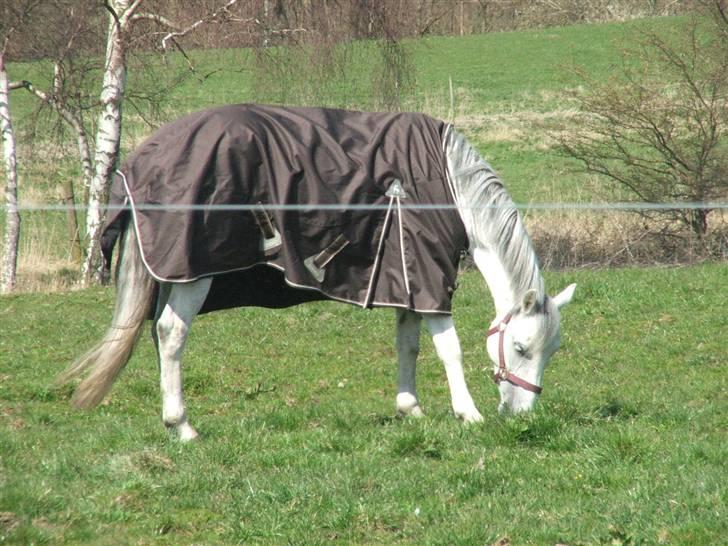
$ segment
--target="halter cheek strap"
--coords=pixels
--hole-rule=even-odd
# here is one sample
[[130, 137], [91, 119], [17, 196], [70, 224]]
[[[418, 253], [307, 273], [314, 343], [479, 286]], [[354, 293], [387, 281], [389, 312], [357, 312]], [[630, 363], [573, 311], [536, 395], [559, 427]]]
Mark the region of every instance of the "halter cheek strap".
[[542, 387], [531, 383], [513, 374], [507, 369], [505, 359], [504, 345], [505, 331], [508, 324], [512, 318], [512, 313], [508, 313], [500, 323], [486, 331], [486, 339], [492, 335], [499, 334], [498, 349], [499, 366], [497, 371], [493, 375], [493, 379], [496, 384], [500, 384], [501, 381], [505, 381], [531, 392], [539, 394], [543, 391]]

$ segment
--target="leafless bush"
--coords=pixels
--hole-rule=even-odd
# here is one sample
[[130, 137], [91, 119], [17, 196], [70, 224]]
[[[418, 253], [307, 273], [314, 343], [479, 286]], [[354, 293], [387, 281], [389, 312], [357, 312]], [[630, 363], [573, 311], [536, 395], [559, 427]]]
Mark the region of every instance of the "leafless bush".
[[[642, 202], [676, 204], [674, 209], [637, 211], [661, 233], [676, 236], [675, 222], [688, 228], [699, 238], [707, 236], [710, 203], [728, 198], [728, 18], [719, 0], [708, 5], [710, 18], [694, 16], [678, 35], [665, 37], [651, 30], [643, 30], [637, 47], [623, 53], [623, 72], [604, 83], [584, 78], [586, 89], [573, 94], [585, 115], [579, 131], [561, 136], [562, 149], [570, 156], [580, 161], [586, 171], [600, 175], [619, 191], [615, 195]], [[704, 203], [704, 208], [679, 208], [679, 202]]]

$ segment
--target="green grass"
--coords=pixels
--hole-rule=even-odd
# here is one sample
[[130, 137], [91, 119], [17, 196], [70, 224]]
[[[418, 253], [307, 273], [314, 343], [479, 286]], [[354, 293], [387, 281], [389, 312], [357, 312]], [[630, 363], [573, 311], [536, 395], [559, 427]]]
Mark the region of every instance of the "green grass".
[[490, 319], [490, 301], [476, 272], [466, 273], [454, 304], [471, 390], [486, 419], [481, 426], [464, 426], [451, 417], [444, 373], [427, 338], [423, 344], [419, 374], [421, 395], [427, 414], [422, 420], [396, 418], [393, 405], [395, 378], [392, 313], [334, 304], [312, 304], [284, 311], [238, 310], [203, 316], [195, 323], [188, 348], [185, 381], [189, 411], [203, 438], [197, 444], [182, 445], [167, 436], [159, 419], [158, 379], [150, 341], [145, 338], [105, 406], [84, 414], [68, 407], [69, 390], [52, 388], [53, 377], [103, 330], [109, 319], [113, 293], [105, 288], [67, 294], [31, 294], [0, 298], [0, 543], [95, 544], [324, 544], [490, 544], [506, 537], [513, 544], [719, 544], [727, 537], [725, 484], [726, 366], [725, 335], [728, 319], [723, 307], [728, 271], [723, 264], [687, 268], [573, 272], [546, 276], [553, 290], [578, 281], [577, 300], [564, 312], [562, 348], [546, 372], [545, 391], [538, 411], [530, 417], [506, 418], [496, 416], [497, 394], [483, 372], [485, 357], [483, 332]]
[[[603, 78], [611, 74], [620, 63], [619, 51], [643, 24], [657, 31], [671, 32], [685, 22], [685, 18], [671, 17], [628, 22], [473, 35], [460, 37], [442, 36], [403, 40], [402, 44], [413, 63], [416, 84], [413, 97], [405, 97], [407, 105], [422, 110], [431, 100], [440, 109], [449, 107], [449, 77], [455, 87], [464, 90], [467, 100], [467, 111], [474, 113], [503, 113], [518, 107], [541, 109], [557, 106], [561, 103], [555, 93], [580, 82], [571, 70], [577, 66], [581, 67], [593, 78]], [[251, 72], [251, 57], [245, 50], [199, 50], [188, 52], [201, 75], [209, 75], [206, 79], [189, 77], [169, 95], [168, 101], [175, 111], [188, 111], [208, 105], [216, 105], [239, 101], [276, 102], [283, 91], [274, 88], [272, 96], [266, 96], [263, 89], [256, 91], [253, 82], [255, 74]], [[376, 46], [369, 41], [349, 46], [350, 65], [342, 72], [344, 76], [336, 82], [336, 90], [319, 98], [320, 102], [337, 107], [371, 107], [372, 96], [364, 77], [378, 60]], [[178, 68], [186, 66], [180, 59]], [[132, 79], [130, 89], [135, 85]]]

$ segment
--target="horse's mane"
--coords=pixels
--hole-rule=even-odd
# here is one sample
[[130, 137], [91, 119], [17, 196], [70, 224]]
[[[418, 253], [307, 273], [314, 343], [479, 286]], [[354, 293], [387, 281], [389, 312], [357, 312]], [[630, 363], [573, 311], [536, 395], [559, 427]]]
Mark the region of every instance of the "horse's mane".
[[460, 133], [451, 128], [445, 138], [444, 145], [450, 171], [450, 180], [457, 205], [471, 241], [471, 247], [478, 246], [495, 250], [498, 254], [504, 266], [512, 275], [513, 288], [516, 294], [521, 295], [531, 288], [536, 289], [541, 297], [545, 296], [545, 288], [538, 261], [530, 239], [523, 225], [519, 212], [499, 177], [488, 164]]

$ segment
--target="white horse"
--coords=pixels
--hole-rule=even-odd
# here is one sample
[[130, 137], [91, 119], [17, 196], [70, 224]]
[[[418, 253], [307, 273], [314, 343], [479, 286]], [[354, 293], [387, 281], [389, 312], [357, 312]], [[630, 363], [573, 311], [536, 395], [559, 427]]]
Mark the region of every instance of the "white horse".
[[[560, 309], [572, 300], [576, 285], [571, 285], [554, 297], [547, 296], [536, 256], [517, 209], [499, 179], [489, 166], [459, 133], [450, 129], [443, 144], [446, 157], [450, 185], [458, 211], [468, 235], [471, 254], [493, 297], [496, 315], [487, 334], [487, 348], [494, 367], [494, 377], [500, 392], [500, 411], [523, 412], [533, 408], [540, 394], [545, 366], [560, 344]], [[72, 365], [59, 379], [67, 381], [91, 370], [74, 392], [74, 403], [79, 407], [93, 407], [101, 401], [130, 357], [145, 320], [149, 315], [157, 293], [152, 332], [158, 354], [162, 397], [162, 421], [185, 442], [199, 435], [190, 423], [183, 397], [181, 357], [192, 321], [201, 309], [212, 283], [210, 277], [187, 283], [157, 282], [148, 272], [141, 257], [134, 225], [131, 221], [124, 232], [117, 272], [117, 295], [112, 324], [101, 341]], [[462, 351], [452, 316], [448, 314], [424, 314], [397, 309], [396, 347], [398, 356], [397, 411], [403, 415], [422, 416], [422, 411], [416, 389], [416, 361], [418, 356], [421, 324], [423, 318], [432, 337], [437, 354], [445, 368], [454, 414], [467, 423], [482, 421], [482, 417], [469, 392], [464, 376]]]

